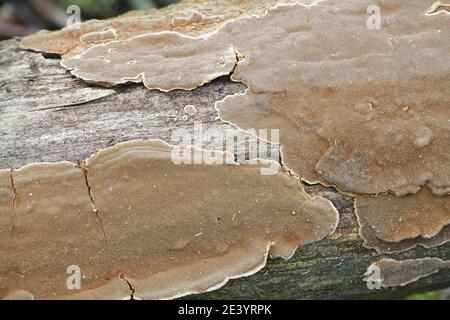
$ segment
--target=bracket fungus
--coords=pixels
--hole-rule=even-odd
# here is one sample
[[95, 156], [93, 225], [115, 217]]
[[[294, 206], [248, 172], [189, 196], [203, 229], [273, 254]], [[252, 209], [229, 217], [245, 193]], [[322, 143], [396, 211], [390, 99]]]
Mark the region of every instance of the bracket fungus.
[[[139, 140], [116, 145], [90, 156], [80, 168], [69, 162], [32, 164], [13, 171], [13, 177], [16, 194], [14, 216], [4, 222], [5, 213], [11, 213], [11, 207], [2, 204], [2, 267], [0, 287], [4, 296], [14, 295], [19, 290], [29, 292], [37, 299], [58, 298], [111, 298], [120, 299], [129, 297], [129, 289], [124, 279], [132, 285], [135, 297], [150, 299], [174, 298], [193, 293], [204, 292], [221, 286], [229, 279], [254, 273], [264, 266], [268, 256], [290, 258], [298, 247], [321, 239], [334, 232], [338, 222], [338, 213], [330, 201], [307, 195], [300, 181], [282, 170], [279, 165], [277, 175], [260, 175], [261, 165], [253, 164], [204, 165], [174, 164], [172, 155], [181, 151], [158, 140]], [[66, 269], [75, 263], [84, 277], [81, 290], [70, 291], [66, 286]], [[12, 195], [9, 171], [5, 171], [0, 180], [11, 201]], [[201, 151], [204, 158], [231, 155]]]
[[359, 195], [355, 201], [355, 212], [357, 216], [360, 227], [360, 234], [364, 241], [364, 245], [369, 248], [373, 248], [380, 252], [393, 252], [402, 251], [420, 245], [427, 247], [440, 245], [450, 240], [450, 198], [434, 195], [426, 188], [416, 194], [402, 197], [397, 197], [393, 195], [365, 196]]
[[[133, 38], [124, 43], [119, 41], [111, 42], [105, 45], [96, 46], [82, 54], [62, 61], [63, 66], [71, 70], [74, 75], [82, 74], [83, 79], [88, 82], [102, 83], [108, 85], [115, 85], [128, 82], [143, 82], [146, 87], [163, 91], [169, 91], [177, 89], [191, 90], [221, 76], [230, 74], [234, 69], [237, 62], [236, 53], [232, 47], [219, 47], [203, 39], [185, 36], [175, 33], [161, 32]], [[80, 71], [77, 63], [81, 58], [84, 62], [83, 67]], [[160, 63], [165, 60], [173, 62], [169, 64]], [[197, 56], [194, 61], [191, 56]]]
[[375, 267], [379, 268], [381, 277], [380, 282], [381, 286], [386, 288], [389, 287], [405, 286], [415, 282], [422, 278], [429, 276], [438, 272], [443, 269], [450, 268], [450, 261], [445, 261], [438, 258], [423, 258], [421, 259], [400, 260], [388, 259], [382, 259], [373, 263], [368, 269], [368, 273], [364, 274], [370, 276], [370, 271]]

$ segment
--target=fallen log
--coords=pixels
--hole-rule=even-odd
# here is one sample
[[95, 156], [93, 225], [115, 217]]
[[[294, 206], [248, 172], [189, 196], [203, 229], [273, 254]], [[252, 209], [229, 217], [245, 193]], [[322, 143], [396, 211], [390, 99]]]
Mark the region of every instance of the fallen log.
[[[201, 122], [204, 129], [213, 132], [230, 130], [243, 139], [235, 151], [235, 158], [246, 157], [245, 139], [248, 135], [217, 119], [217, 112], [214, 108], [214, 104], [225, 97], [246, 90], [244, 85], [232, 82], [226, 76], [195, 90], [164, 93], [147, 89], [139, 85], [126, 85], [114, 88], [104, 88], [84, 83], [72, 77], [59, 63], [59, 58], [46, 58], [41, 54], [20, 49], [18, 40], [9, 40], [0, 43], [0, 169], [19, 168], [29, 163], [68, 161], [79, 162], [97, 151], [119, 143], [137, 139], [160, 139], [171, 144], [177, 144], [175, 132], [180, 129], [193, 134], [194, 122]], [[413, 293], [450, 287], [450, 270], [445, 270], [404, 287], [369, 290], [363, 280], [365, 271], [371, 263], [384, 257], [399, 259], [414, 259], [428, 257], [450, 260], [450, 244], [428, 249], [417, 247], [405, 252], [388, 255], [364, 248], [362, 239], [358, 236], [358, 224], [355, 217], [353, 199], [338, 192], [334, 189], [316, 185], [306, 185], [306, 191], [311, 194], [320, 195], [333, 202], [339, 212], [340, 222], [336, 232], [321, 241], [300, 247], [290, 260], [284, 261], [280, 259], [270, 260], [263, 270], [249, 277], [233, 280], [217, 291], [195, 296], [191, 298], [256, 299], [322, 299], [361, 298], [397, 298]], [[185, 106], [194, 106], [197, 112], [187, 115]], [[206, 148], [216, 147], [213, 139], [204, 143]]]

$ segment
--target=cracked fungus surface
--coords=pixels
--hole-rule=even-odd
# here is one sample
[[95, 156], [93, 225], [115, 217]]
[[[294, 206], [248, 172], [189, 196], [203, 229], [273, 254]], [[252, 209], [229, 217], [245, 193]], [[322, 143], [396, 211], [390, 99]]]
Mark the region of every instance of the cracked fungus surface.
[[16, 194], [13, 211], [10, 206], [1, 206], [1, 230], [0, 237], [2, 253], [0, 257], [0, 296], [15, 294], [14, 290], [23, 290], [31, 293], [38, 297], [44, 297], [51, 298], [60, 296], [67, 291], [66, 280], [69, 276], [66, 271], [70, 265], [76, 264], [81, 267], [88, 283], [95, 280], [104, 282], [105, 275], [100, 272], [99, 267], [101, 262], [101, 251], [103, 247], [103, 241], [96, 217], [92, 213], [93, 209], [86, 186], [83, 171], [79, 168], [75, 168], [72, 163], [65, 162], [50, 164], [34, 164], [26, 166], [13, 172], [13, 177]]
[[[394, 194], [399, 197], [379, 197], [366, 203], [365, 218], [371, 221], [379, 221], [377, 230], [361, 231], [366, 241], [381, 250], [399, 250], [419, 244], [428, 245], [440, 244], [448, 240], [448, 210], [450, 183], [450, 96], [445, 94], [450, 84], [450, 35], [448, 6], [433, 1], [387, 0], [379, 3], [382, 14], [381, 30], [369, 30], [367, 26], [369, 0], [349, 1], [326, 0], [308, 6], [300, 5], [278, 6], [250, 17], [228, 20], [214, 32], [192, 38], [177, 32], [149, 33], [92, 47], [79, 55], [63, 58], [62, 65], [72, 70], [73, 74], [87, 81], [110, 85], [126, 81], [143, 81], [147, 87], [167, 90], [198, 87], [218, 74], [231, 73], [233, 80], [245, 83], [248, 87], [246, 93], [228, 97], [215, 105], [221, 119], [243, 129], [279, 129], [284, 165], [308, 182], [335, 186], [341, 191], [353, 194]], [[436, 211], [431, 202], [425, 203], [423, 194], [401, 198], [422, 189], [429, 188], [446, 212]], [[410, 210], [401, 210], [391, 216], [376, 217], [374, 213], [384, 206], [385, 200], [395, 206], [406, 205]], [[384, 218], [389, 220], [398, 219], [394, 230], [379, 227]], [[424, 214], [432, 210], [432, 216]]]
[[373, 263], [368, 269], [368, 272], [364, 275], [371, 275], [369, 270], [373, 270], [374, 266], [379, 268], [381, 273], [381, 285], [384, 287], [388, 287], [405, 286], [418, 280], [436, 273], [443, 269], [450, 268], [450, 261], [445, 261], [438, 258], [424, 258], [420, 259], [401, 260], [387, 259], [382, 259]]
[[[160, 141], [132, 141], [103, 150], [87, 159], [82, 169], [69, 162], [35, 164], [13, 171], [13, 179], [16, 196], [15, 200], [9, 171], [0, 171], [0, 192], [5, 193], [7, 201], [0, 203], [2, 232], [0, 236], [2, 244], [0, 287], [2, 296], [10, 297], [27, 291], [37, 298], [128, 298], [130, 294], [127, 279], [135, 291], [135, 297], [148, 299], [171, 298], [218, 288], [232, 278], [252, 274], [264, 266], [268, 256], [290, 258], [299, 245], [319, 240], [335, 231], [338, 221], [337, 211], [330, 202], [322, 198], [313, 198], [306, 194], [300, 181], [279, 169], [277, 175], [267, 176], [259, 174], [262, 164], [198, 165], [175, 165], [170, 157], [174, 148]], [[66, 286], [67, 268], [72, 265], [79, 265], [82, 276], [82, 291], [69, 291]], [[204, 152], [204, 158], [211, 157], [210, 152]], [[14, 212], [10, 206], [14, 201]]]

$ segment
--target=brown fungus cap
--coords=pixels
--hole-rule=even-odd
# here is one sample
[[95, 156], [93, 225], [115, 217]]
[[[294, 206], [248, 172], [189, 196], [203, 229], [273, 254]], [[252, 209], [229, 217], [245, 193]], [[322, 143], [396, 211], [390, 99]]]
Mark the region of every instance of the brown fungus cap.
[[[352, 193], [378, 194], [391, 191], [399, 195], [414, 193], [427, 183], [435, 194], [447, 194], [450, 186], [449, 154], [450, 144], [449, 112], [450, 97], [444, 94], [450, 83], [450, 63], [447, 58], [450, 53], [448, 15], [425, 15], [426, 10], [432, 5], [432, 1], [383, 1], [381, 8], [385, 18], [381, 30], [368, 30], [366, 8], [372, 4], [369, 0], [352, 2], [330, 0], [319, 2], [311, 6], [295, 5], [274, 7], [265, 15], [229, 22], [214, 33], [192, 39], [175, 32], [149, 33], [136, 37], [95, 46], [75, 57], [63, 59], [62, 64], [71, 69], [75, 75], [87, 81], [110, 85], [130, 80], [141, 81], [140, 74], [148, 87], [169, 90], [179, 88], [194, 88], [219, 75], [232, 72], [232, 80], [244, 82], [249, 88], [245, 94], [230, 97], [217, 104], [220, 118], [245, 130], [252, 128], [279, 129], [285, 165], [307, 181], [335, 185], [341, 190]], [[232, 50], [238, 54], [238, 64], [231, 56]], [[102, 59], [104, 65], [111, 64], [112, 68], [98, 67]], [[143, 53], [151, 52], [151, 56], [142, 60]], [[157, 78], [155, 67], [162, 76]]]
[[[299, 181], [280, 170], [275, 176], [260, 175], [260, 165], [174, 165], [171, 160], [173, 148], [159, 141], [134, 141], [109, 148], [89, 158], [86, 162], [91, 193], [102, 220], [108, 243], [119, 252], [123, 260], [116, 263], [133, 282], [138, 297], [149, 298], [169, 298], [181, 296], [189, 292], [201, 292], [222, 285], [227, 279], [254, 272], [263, 266], [272, 242], [271, 255], [290, 257], [299, 245], [319, 240], [335, 230], [337, 222], [337, 213], [329, 202], [320, 198], [313, 199], [306, 195]], [[195, 150], [202, 154], [204, 159], [210, 157], [209, 151]], [[128, 231], [137, 228], [137, 232]]]
[[403, 240], [421, 237], [425, 239], [430, 239], [438, 235], [446, 225], [450, 224], [450, 197], [437, 196], [430, 193], [429, 189], [425, 188], [414, 195], [410, 195], [402, 197], [398, 197], [391, 195], [369, 196], [357, 196], [355, 202], [355, 211], [361, 227], [361, 233], [364, 239], [365, 230], [369, 228], [373, 230], [374, 235], [380, 240], [387, 242], [399, 242]]
[[389, 253], [398, 252], [410, 249], [419, 245], [427, 248], [442, 245], [450, 240], [450, 226], [449, 222], [450, 208], [450, 197], [433, 195], [426, 187], [418, 193], [402, 197], [391, 195], [369, 196], [357, 196], [355, 200], [355, 211], [360, 226], [359, 233], [364, 240], [364, 246], [368, 248], [375, 249], [379, 252]]
[[421, 259], [400, 260], [388, 259], [382, 259], [373, 263], [368, 269], [366, 275], [370, 275], [371, 271], [375, 267], [379, 268], [381, 274], [380, 284], [384, 287], [388, 287], [405, 286], [417, 281], [422, 278], [429, 276], [436, 273], [445, 268], [450, 268], [450, 261], [445, 261], [438, 258], [423, 258]]
[[[260, 169], [268, 164], [175, 164], [173, 156], [181, 151], [160, 141], [146, 141], [140, 140], [117, 145], [101, 151], [87, 159], [83, 168], [79, 168], [68, 162], [32, 164], [13, 172], [13, 180], [17, 195], [15, 202], [15, 220], [6, 208], [1, 221], [5, 227], [0, 235], [3, 255], [0, 289], [5, 298], [13, 298], [27, 292], [38, 299], [57, 298], [94, 299], [122, 299], [130, 296], [127, 280], [133, 287], [136, 297], [150, 299], [172, 298], [219, 288], [229, 279], [252, 274], [264, 266], [268, 256], [289, 258], [300, 245], [320, 240], [335, 231], [338, 221], [337, 211], [329, 201], [319, 197], [313, 198], [306, 194], [300, 181], [286, 173], [278, 165], [276, 175], [261, 175]], [[80, 290], [68, 290], [67, 285], [67, 267], [78, 266], [82, 274]], [[199, 149], [187, 149], [201, 154], [203, 161], [229, 159], [229, 154], [207, 152]], [[9, 171], [5, 171], [0, 183], [5, 184], [11, 202], [11, 187]]]
[[[107, 85], [115, 85], [128, 82], [143, 82], [146, 87], [163, 91], [169, 91], [177, 89], [191, 90], [221, 76], [230, 74], [234, 69], [237, 63], [236, 53], [232, 47], [225, 46], [220, 47], [204, 39], [185, 36], [177, 33], [162, 32], [133, 38], [124, 43], [123, 41], [117, 41], [104, 45], [96, 46], [82, 54], [62, 61], [62, 65], [70, 70], [76, 75], [81, 71], [84, 80], [88, 82], [101, 83]], [[83, 60], [83, 68], [79, 70], [79, 62]], [[168, 64], [161, 63], [161, 61], [172, 61]], [[196, 59], [191, 59], [194, 54]]]
[[373, 229], [366, 226], [361, 226], [359, 232], [361, 236], [364, 240], [364, 247], [375, 250], [381, 253], [393, 253], [405, 251], [420, 246], [426, 248], [438, 247], [448, 242], [450, 238], [450, 225], [446, 225], [437, 235], [433, 237], [428, 239], [421, 237], [410, 239], [406, 239], [399, 242], [395, 242], [389, 243], [381, 240], [377, 238]]

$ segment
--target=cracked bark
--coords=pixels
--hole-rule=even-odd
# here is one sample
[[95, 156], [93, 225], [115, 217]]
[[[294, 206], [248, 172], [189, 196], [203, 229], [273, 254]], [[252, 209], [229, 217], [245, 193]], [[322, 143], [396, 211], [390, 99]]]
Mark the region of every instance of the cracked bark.
[[[19, 50], [17, 40], [0, 42], [0, 164], [3, 169], [18, 168], [29, 163], [47, 161], [52, 162], [66, 160], [78, 163], [92, 153], [117, 143], [140, 138], [158, 138], [173, 144], [180, 143], [172, 134], [183, 128], [192, 134], [193, 121], [202, 121], [205, 129], [217, 134], [225, 129], [233, 130], [240, 139], [236, 151], [235, 158], [246, 159], [245, 138], [250, 136], [217, 119], [214, 103], [230, 95], [245, 91], [245, 86], [222, 78], [193, 91], [177, 91], [166, 93], [151, 91], [139, 85], [120, 86], [114, 90], [101, 88], [86, 84], [71, 77], [67, 71], [60, 67], [58, 59], [44, 59], [41, 54]], [[430, 249], [418, 248], [394, 255], [383, 255], [362, 247], [362, 240], [358, 237], [357, 224], [353, 210], [353, 199], [337, 193], [334, 189], [307, 185], [306, 190], [312, 194], [320, 194], [333, 202], [340, 212], [341, 221], [336, 233], [322, 241], [300, 248], [290, 261], [272, 260], [261, 272], [250, 277], [230, 281], [227, 285], [218, 291], [197, 296], [192, 298], [301, 298], [398, 297], [415, 292], [448, 287], [450, 283], [450, 270], [445, 270], [402, 288], [393, 288], [370, 292], [362, 280], [365, 271], [371, 263], [383, 257], [391, 257], [397, 259], [411, 259], [427, 257], [436, 257], [446, 260], [450, 260], [450, 244]], [[199, 112], [186, 121], [182, 119], [183, 111], [185, 105], [194, 105]], [[205, 142], [204, 148], [215, 148], [218, 142], [211, 139]], [[127, 281], [131, 297], [133, 297], [133, 285]], [[94, 209], [96, 202], [91, 198]], [[89, 189], [89, 182], [86, 178], [86, 185]], [[15, 188], [13, 179], [11, 188]], [[101, 221], [97, 211], [97, 218]]]

